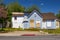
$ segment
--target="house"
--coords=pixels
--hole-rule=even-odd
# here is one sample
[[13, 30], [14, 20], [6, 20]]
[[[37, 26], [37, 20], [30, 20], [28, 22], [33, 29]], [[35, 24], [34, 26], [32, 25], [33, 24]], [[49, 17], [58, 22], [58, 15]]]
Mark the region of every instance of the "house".
[[56, 23], [56, 27], [59, 28], [60, 28], [60, 19], [57, 18]]
[[56, 29], [56, 18], [54, 14], [52, 13], [41, 13], [37, 10], [33, 10], [31, 13], [25, 12], [24, 13], [20, 12], [12, 12], [12, 28], [21, 28], [19, 27], [26, 28], [35, 28], [48, 29]]

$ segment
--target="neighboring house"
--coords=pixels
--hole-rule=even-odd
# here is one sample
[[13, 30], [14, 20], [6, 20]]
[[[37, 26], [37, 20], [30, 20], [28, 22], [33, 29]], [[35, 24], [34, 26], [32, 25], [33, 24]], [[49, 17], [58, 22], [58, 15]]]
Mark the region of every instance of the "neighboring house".
[[56, 27], [59, 28], [60, 26], [60, 19], [57, 18], [56, 23]]
[[26, 12], [22, 13], [18, 12], [13, 12], [12, 15], [12, 28], [21, 28], [19, 27], [26, 28], [35, 28], [48, 29], [56, 29], [56, 18], [54, 14], [52, 13], [41, 13], [37, 10], [34, 10], [30, 13]]

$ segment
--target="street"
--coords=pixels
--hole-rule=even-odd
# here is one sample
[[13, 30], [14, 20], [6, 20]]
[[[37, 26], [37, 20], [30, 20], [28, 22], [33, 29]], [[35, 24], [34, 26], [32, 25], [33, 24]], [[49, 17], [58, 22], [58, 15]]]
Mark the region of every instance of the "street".
[[42, 35], [40, 36], [0, 36], [0, 40], [60, 40], [60, 35]]

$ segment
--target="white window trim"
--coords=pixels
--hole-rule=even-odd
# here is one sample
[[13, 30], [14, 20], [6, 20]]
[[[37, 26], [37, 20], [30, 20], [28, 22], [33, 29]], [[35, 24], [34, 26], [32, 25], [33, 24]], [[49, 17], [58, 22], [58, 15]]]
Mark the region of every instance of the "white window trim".
[[52, 23], [51, 25], [51, 21], [48, 21], [47, 23], [47, 27], [51, 27]]

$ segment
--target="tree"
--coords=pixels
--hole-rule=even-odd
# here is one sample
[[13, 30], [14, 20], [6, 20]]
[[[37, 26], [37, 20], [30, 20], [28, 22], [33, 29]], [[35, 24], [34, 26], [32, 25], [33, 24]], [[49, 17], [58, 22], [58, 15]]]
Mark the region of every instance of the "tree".
[[2, 1], [4, 0], [0, 0], [0, 3], [4, 2]]
[[59, 20], [60, 18], [60, 10], [58, 14], [56, 14], [56, 16]]
[[6, 25], [5, 25], [7, 18], [6, 20], [7, 16], [7, 11], [5, 7], [5, 4], [1, 3], [0, 6], [0, 26], [2, 29], [2, 31], [5, 26], [6, 28]]
[[35, 9], [38, 9], [36, 10], [40, 11], [39, 7], [38, 7], [35, 5], [34, 5], [30, 7], [25, 10], [25, 11], [30, 12], [31, 12]]
[[2, 29], [3, 32], [3, 28], [5, 27], [5, 24], [4, 24], [6, 20], [5, 18], [1, 17], [0, 20], [0, 25]]
[[19, 4], [18, 2], [14, 2], [12, 3], [11, 3], [7, 5], [8, 15], [8, 20], [11, 21], [12, 13], [13, 12], [24, 12], [24, 7], [20, 5]]
[[18, 4], [20, 3], [15, 2], [8, 5], [8, 10], [12, 12], [24, 12], [24, 7], [20, 5]]
[[17, 1], [17, 0], [14, 1], [16, 2], [11, 3], [6, 6], [7, 7], [8, 15], [8, 19], [7, 17], [8, 21], [9, 22], [7, 22], [10, 28], [11, 26], [11, 22], [12, 16], [12, 12], [24, 12], [24, 7], [20, 5]]

